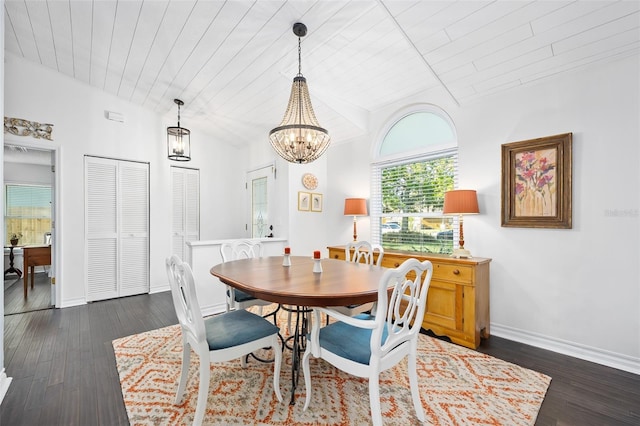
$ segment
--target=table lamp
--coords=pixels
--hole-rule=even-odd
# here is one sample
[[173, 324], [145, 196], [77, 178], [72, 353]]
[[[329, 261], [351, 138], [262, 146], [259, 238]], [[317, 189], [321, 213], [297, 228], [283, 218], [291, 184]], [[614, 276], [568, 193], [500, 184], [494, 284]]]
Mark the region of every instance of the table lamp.
[[467, 258], [472, 257], [469, 250], [464, 249], [463, 220], [463, 215], [474, 214], [478, 214], [479, 210], [477, 200], [477, 195], [475, 190], [453, 190], [445, 193], [444, 200], [443, 214], [448, 215], [459, 215], [459, 248], [454, 250], [451, 256], [458, 258]]
[[362, 198], [346, 198], [345, 200], [344, 215], [348, 215], [353, 216], [353, 233], [354, 241], [358, 240], [357, 239], [357, 235], [356, 216], [365, 216], [368, 214], [367, 211], [366, 199]]

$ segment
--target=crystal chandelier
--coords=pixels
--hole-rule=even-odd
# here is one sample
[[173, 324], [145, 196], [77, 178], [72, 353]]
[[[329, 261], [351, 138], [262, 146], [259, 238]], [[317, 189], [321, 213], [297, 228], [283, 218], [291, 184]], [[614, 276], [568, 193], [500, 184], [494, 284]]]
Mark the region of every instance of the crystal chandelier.
[[294, 23], [293, 32], [298, 38], [298, 73], [294, 79], [288, 105], [282, 121], [279, 126], [270, 131], [269, 136], [270, 142], [275, 151], [283, 158], [289, 162], [302, 164], [312, 162], [321, 156], [329, 146], [330, 137], [326, 129], [322, 128], [315, 116], [309, 95], [305, 77], [301, 74], [301, 38], [307, 34], [307, 27], [301, 23]]

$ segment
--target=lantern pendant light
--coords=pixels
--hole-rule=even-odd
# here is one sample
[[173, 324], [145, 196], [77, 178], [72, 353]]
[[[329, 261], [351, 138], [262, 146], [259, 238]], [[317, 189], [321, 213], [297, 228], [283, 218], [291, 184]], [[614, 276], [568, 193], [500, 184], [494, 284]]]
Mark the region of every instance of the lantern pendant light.
[[307, 27], [302, 23], [294, 23], [293, 32], [298, 38], [298, 73], [294, 79], [288, 105], [282, 121], [279, 126], [270, 131], [269, 136], [270, 142], [275, 151], [283, 158], [289, 162], [302, 164], [312, 162], [321, 156], [326, 150], [330, 143], [330, 137], [326, 129], [322, 128], [315, 116], [311, 102], [305, 77], [301, 74], [301, 38], [307, 34]]
[[174, 99], [174, 103], [178, 104], [178, 120], [177, 127], [167, 127], [167, 139], [168, 159], [176, 161], [191, 161], [190, 146], [190, 130], [180, 127], [180, 107], [185, 103], [178, 99]]

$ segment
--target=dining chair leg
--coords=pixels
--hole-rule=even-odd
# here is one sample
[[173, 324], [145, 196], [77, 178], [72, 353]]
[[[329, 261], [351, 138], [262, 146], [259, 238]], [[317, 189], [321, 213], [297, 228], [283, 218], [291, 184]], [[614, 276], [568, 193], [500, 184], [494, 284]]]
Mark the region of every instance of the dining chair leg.
[[181, 373], [178, 388], [176, 393], [175, 404], [178, 405], [182, 403], [188, 377], [188, 373], [190, 362], [191, 349], [186, 340], [186, 338], [183, 333], [183, 347], [182, 360]]
[[311, 354], [311, 345], [308, 344], [302, 360], [303, 372], [306, 388], [305, 405], [304, 403], [303, 411], [306, 411], [309, 405], [311, 397], [311, 379], [309, 362], [309, 358]]
[[425, 422], [425, 416], [419, 392], [417, 369], [417, 348], [412, 348], [409, 354], [408, 359], [408, 370], [411, 392], [415, 411], [417, 417], [421, 422]]
[[379, 377], [378, 373], [370, 374], [369, 381], [369, 393], [371, 416], [372, 422], [374, 426], [382, 426], [382, 419], [380, 399], [379, 384]]
[[250, 354], [248, 354], [246, 355], [241, 357], [241, 367], [246, 369], [248, 360]]
[[195, 426], [199, 426], [203, 423], [208, 396], [210, 377], [210, 363], [208, 357], [204, 357], [201, 352], [200, 361], [199, 387], [195, 414], [193, 424]]
[[274, 391], [279, 402], [283, 402], [283, 398], [280, 390], [279, 379], [282, 362], [282, 348], [279, 343], [279, 338], [275, 335], [272, 340], [272, 345], [274, 353], [274, 375], [273, 381]]

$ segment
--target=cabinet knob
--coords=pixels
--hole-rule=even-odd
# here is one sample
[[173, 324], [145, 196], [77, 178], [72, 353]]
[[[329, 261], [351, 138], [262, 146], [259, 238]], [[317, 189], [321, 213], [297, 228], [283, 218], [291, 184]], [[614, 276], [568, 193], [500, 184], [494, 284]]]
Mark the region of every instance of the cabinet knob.
[[395, 263], [394, 264], [395, 269], [396, 268], [400, 266], [401, 265], [397, 262]]
[[334, 255], [334, 259], [338, 259], [338, 255], [336, 255], [338, 254]]
[[457, 269], [456, 269], [452, 271], [454, 275], [459, 275], [460, 273], [461, 272]]

